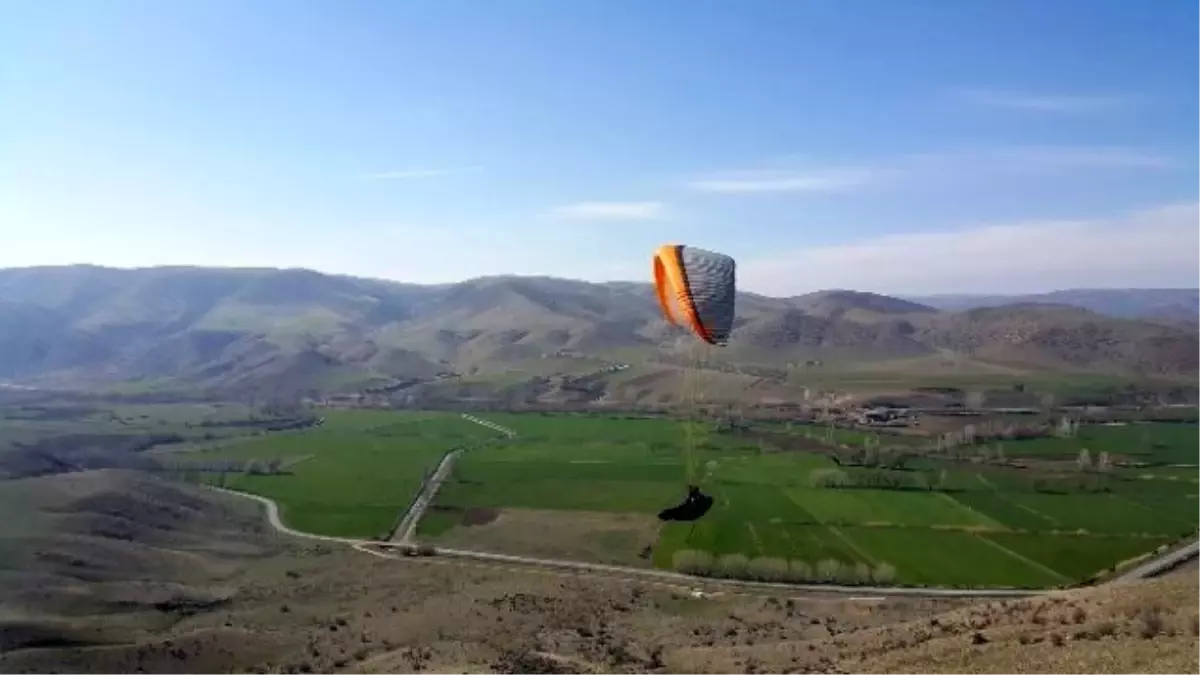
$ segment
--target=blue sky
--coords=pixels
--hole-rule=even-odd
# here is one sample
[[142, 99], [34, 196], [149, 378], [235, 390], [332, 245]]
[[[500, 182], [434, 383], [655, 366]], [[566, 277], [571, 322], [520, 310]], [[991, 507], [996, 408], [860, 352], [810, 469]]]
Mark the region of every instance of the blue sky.
[[0, 266], [78, 263], [130, 266], [169, 264], [293, 266], [418, 282], [439, 282], [497, 273], [546, 274], [598, 280], [647, 278], [652, 247], [675, 241], [725, 251], [737, 257], [742, 287], [778, 295], [839, 286], [892, 293], [1030, 291], [1083, 286], [1195, 286], [1200, 275], [1197, 146], [1197, 6], [1194, 1], [1062, 0], [750, 0], [570, 0], [302, 0], [43, 1], [8, 3], [0, 43]]

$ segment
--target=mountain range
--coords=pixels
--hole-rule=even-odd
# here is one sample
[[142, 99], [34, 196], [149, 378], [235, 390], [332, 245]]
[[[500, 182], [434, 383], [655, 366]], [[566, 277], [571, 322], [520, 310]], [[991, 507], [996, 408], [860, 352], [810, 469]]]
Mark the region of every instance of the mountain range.
[[1118, 317], [1144, 319], [1176, 319], [1195, 323], [1200, 315], [1200, 288], [1163, 288], [1159, 289], [1070, 289], [1038, 294], [1016, 295], [986, 295], [948, 294], [925, 296], [904, 296], [909, 300], [944, 310], [959, 311], [975, 308], [1030, 303], [1062, 304], [1075, 306]]
[[[0, 268], [0, 380], [42, 386], [119, 387], [132, 391], [181, 386], [212, 392], [349, 392], [435, 385], [465, 396], [491, 388], [522, 385], [537, 396], [635, 398], [661, 394], [681, 363], [704, 363], [748, 388], [761, 387], [764, 372], [778, 385], [789, 372], [1022, 373], [1089, 373], [1186, 378], [1197, 374], [1198, 331], [1191, 324], [1143, 319], [1164, 306], [1161, 294], [1130, 291], [1073, 291], [1051, 303], [1018, 298], [1006, 305], [993, 298], [970, 302], [989, 305], [960, 310], [938, 309], [966, 301], [942, 298], [936, 303], [837, 289], [784, 299], [741, 292], [733, 340], [728, 348], [698, 356], [693, 339], [662, 321], [650, 285], [629, 282], [595, 283], [544, 277], [500, 276], [439, 285], [420, 285], [324, 274], [302, 269], [164, 267], [127, 270], [91, 266]], [[1073, 297], [1089, 299], [1091, 309], [1062, 301]]]

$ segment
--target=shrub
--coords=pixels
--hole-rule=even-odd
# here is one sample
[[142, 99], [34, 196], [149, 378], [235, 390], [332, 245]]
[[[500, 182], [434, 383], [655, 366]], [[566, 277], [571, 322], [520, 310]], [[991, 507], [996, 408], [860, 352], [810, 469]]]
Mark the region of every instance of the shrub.
[[871, 572], [871, 581], [875, 583], [884, 584], [892, 583], [896, 577], [896, 571], [893, 566], [885, 562], [877, 565]]
[[688, 549], [676, 551], [672, 558], [672, 565], [675, 570], [682, 573], [698, 575], [708, 575], [712, 573], [713, 567], [713, 556], [707, 552]]
[[718, 576], [725, 578], [743, 578], [747, 575], [748, 561], [745, 555], [739, 554], [728, 554], [720, 557], [717, 561], [715, 571]]
[[747, 577], [753, 579], [774, 582], [787, 580], [789, 568], [788, 563], [785, 559], [764, 557], [751, 560], [747, 566]]
[[1158, 608], [1149, 608], [1139, 613], [1139, 634], [1144, 638], [1149, 639], [1155, 637], [1163, 632], [1164, 624], [1165, 623], [1162, 615]]
[[811, 582], [814, 578], [812, 566], [807, 562], [803, 560], [788, 560], [787, 579], [794, 583], [804, 583]]
[[835, 559], [825, 559], [818, 562], [816, 569], [816, 579], [823, 582], [833, 582], [838, 580], [842, 567], [842, 563]]
[[866, 584], [871, 582], [872, 578], [872, 570], [869, 565], [860, 562], [855, 565], [853, 569], [853, 573], [852, 582], [859, 584]]
[[1071, 619], [1074, 624], [1083, 624], [1087, 617], [1086, 611], [1082, 607], [1076, 606], [1072, 611]]
[[823, 468], [814, 470], [809, 473], [809, 477], [811, 486], [821, 488], [843, 488], [851, 485], [850, 479], [847, 473], [838, 469], [828, 468]]

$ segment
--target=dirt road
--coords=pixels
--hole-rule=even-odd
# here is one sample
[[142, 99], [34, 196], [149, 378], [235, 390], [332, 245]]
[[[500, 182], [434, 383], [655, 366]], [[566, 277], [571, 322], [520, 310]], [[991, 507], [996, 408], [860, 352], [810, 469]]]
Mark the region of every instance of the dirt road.
[[442, 458], [430, 479], [426, 481], [416, 499], [407, 511], [391, 537], [392, 542], [407, 545], [414, 543], [412, 537], [414, 530], [446, 478], [450, 475], [454, 463], [464, 450], [459, 448], [446, 453]]

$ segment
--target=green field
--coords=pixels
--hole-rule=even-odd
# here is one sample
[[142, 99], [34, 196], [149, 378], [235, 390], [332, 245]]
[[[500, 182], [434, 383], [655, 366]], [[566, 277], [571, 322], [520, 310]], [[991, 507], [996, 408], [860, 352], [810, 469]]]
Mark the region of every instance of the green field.
[[288, 526], [304, 531], [335, 536], [372, 537], [387, 533], [415, 495], [426, 472], [433, 469], [444, 454], [453, 447], [481, 443], [498, 436], [495, 432], [448, 413], [404, 413], [365, 411], [333, 411], [325, 416], [326, 422], [317, 429], [266, 435], [217, 448], [180, 455], [179, 460], [199, 464], [227, 460], [298, 460], [286, 475], [250, 475], [242, 472], [206, 473], [205, 480], [272, 498], [280, 504], [281, 517]]
[[1083, 426], [1076, 437], [1064, 439], [1056, 438], [1035, 439], [1005, 444], [1005, 450], [1011, 457], [1033, 457], [1075, 459], [1083, 448], [1094, 457], [1103, 451], [1132, 461], [1165, 464], [1183, 464], [1190, 468], [1194, 478], [1197, 464], [1198, 433], [1196, 424], [1176, 423], [1130, 423], [1122, 425], [1095, 425]]
[[[0, 452], [58, 437], [73, 437], [98, 436], [136, 438], [154, 436], [165, 439], [161, 449], [187, 449], [198, 443], [203, 443], [253, 434], [257, 430], [245, 425], [253, 419], [265, 423], [275, 417], [245, 405], [234, 403], [96, 404], [52, 402], [43, 404], [14, 405], [0, 408]], [[170, 443], [164, 442], [167, 436], [173, 437]]]
[[[1062, 461], [1069, 470], [1048, 470], [923, 459], [902, 472], [910, 489], [823, 486], [813, 475], [841, 471], [855, 481], [875, 470], [837, 466], [826, 453], [778, 451], [754, 438], [703, 431], [694, 434], [691, 464], [704, 489], [716, 499], [712, 512], [697, 522], [660, 525], [651, 560], [657, 567], [674, 567], [682, 551], [697, 551], [733, 565], [734, 557], [798, 569], [809, 577], [862, 581], [865, 570], [889, 569], [888, 581], [916, 585], [1043, 587], [1078, 583], [1195, 532], [1197, 524], [1197, 472], [1176, 465], [1196, 462], [1198, 436], [1196, 425], [1155, 424], [1082, 428], [1078, 438], [1006, 442], [1011, 457], [1073, 457], [1080, 440], [1116, 456], [1138, 456], [1144, 467], [1085, 473]], [[190, 461], [300, 459], [287, 475], [225, 474], [225, 485], [277, 499], [289, 526], [322, 534], [369, 537], [386, 533], [417, 492], [423, 477], [451, 447], [468, 446], [418, 529], [419, 537], [435, 542], [453, 532], [460, 541], [472, 531], [463, 515], [476, 510], [530, 509], [532, 513], [608, 512], [634, 514], [654, 523], [654, 513], [681, 500], [685, 487], [684, 428], [666, 419], [555, 414], [480, 414], [518, 432], [512, 440], [446, 412], [330, 411], [320, 428], [266, 435], [183, 456]], [[840, 566], [842, 576], [821, 575], [818, 568]]]
[[[1086, 478], [1105, 486], [1094, 493], [1073, 487], [1081, 478], [1072, 472], [1050, 476], [1006, 467], [926, 464], [917, 470], [923, 490], [837, 489], [814, 487], [809, 475], [815, 470], [837, 468], [825, 455], [801, 452], [763, 453], [759, 444], [711, 434], [696, 454], [705, 475], [703, 488], [717, 500], [712, 512], [696, 523], [663, 525], [654, 554], [655, 565], [669, 568], [679, 550], [801, 561], [812, 567], [829, 558], [848, 566], [886, 564], [896, 569], [896, 580], [906, 584], [1032, 586], [1062, 585], [1082, 581], [1196, 530], [1196, 473], [1175, 476], [1131, 475], [1125, 469]], [[662, 420], [610, 419], [564, 415], [489, 415], [519, 432], [517, 440], [465, 455], [435, 502], [443, 509], [419, 531], [431, 537], [460, 526], [451, 513], [479, 507], [654, 512], [677, 501], [683, 490], [682, 433], [676, 424]], [[1074, 457], [1080, 438], [1113, 454], [1128, 453], [1129, 427], [1085, 427], [1078, 438], [1008, 442], [1015, 455], [1059, 454]], [[1187, 442], [1194, 462], [1198, 443], [1195, 425], [1147, 425], [1144, 461], [1166, 465], [1186, 459]]]

